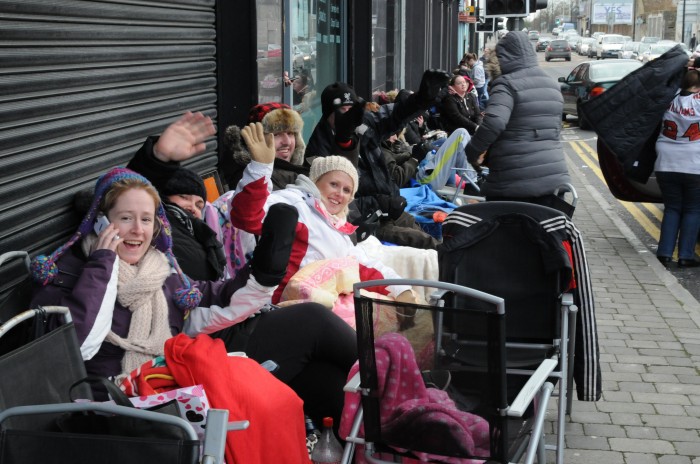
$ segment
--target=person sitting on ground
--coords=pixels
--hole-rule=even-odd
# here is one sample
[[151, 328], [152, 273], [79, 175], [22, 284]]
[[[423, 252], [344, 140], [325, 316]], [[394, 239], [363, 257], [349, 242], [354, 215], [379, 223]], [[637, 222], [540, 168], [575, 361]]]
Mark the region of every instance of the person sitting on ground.
[[[76, 232], [67, 243], [47, 256], [39, 256], [32, 261], [32, 275], [39, 285], [33, 295], [32, 305], [60, 305], [69, 307], [88, 374], [119, 380], [154, 357], [164, 354], [164, 342], [181, 331], [190, 336], [209, 334], [224, 341], [227, 351], [242, 351], [256, 361], [274, 360], [281, 367], [275, 375], [294, 390], [304, 402], [305, 411], [316, 422], [329, 415], [339, 420], [343, 404], [343, 387], [348, 372], [357, 356], [355, 333], [342, 320], [320, 305], [308, 303], [270, 311], [270, 297], [285, 274], [291, 251], [298, 214], [295, 209], [287, 205], [276, 205], [270, 208], [265, 222], [257, 231], [262, 235], [250, 266], [228, 281], [191, 281], [182, 271], [172, 252], [170, 225], [157, 192], [146, 178], [128, 169], [114, 168], [98, 179], [92, 204]], [[105, 216], [110, 223], [97, 234], [92, 229]]]
[[364, 111], [364, 102], [356, 96], [353, 89], [345, 83], [337, 82], [326, 87], [321, 95], [322, 117], [311, 135], [305, 154], [307, 165], [315, 157], [329, 156], [334, 143], [349, 143], [358, 138], [359, 148], [358, 170], [360, 179], [355, 201], [359, 214], [349, 218], [356, 226], [365, 223], [379, 211], [383, 214], [376, 235], [382, 241], [425, 249], [435, 248], [438, 242], [418, 226], [412, 216], [404, 211], [407, 202], [400, 196], [399, 187], [389, 172], [381, 151], [381, 141], [396, 133], [410, 121], [433, 105], [447, 85], [449, 75], [442, 71], [428, 70], [424, 74], [419, 91], [393, 104], [381, 105], [378, 111]]
[[[300, 115], [286, 104], [275, 102], [256, 105], [250, 109], [248, 123], [261, 122], [266, 132], [274, 135], [276, 154], [272, 179], [274, 189], [281, 189], [294, 182], [298, 174], [308, 174], [308, 166], [303, 165], [304, 160], [305, 144], [302, 137], [303, 121]], [[242, 140], [240, 133], [241, 129], [235, 125], [231, 125], [226, 130], [224, 144], [224, 157], [231, 157], [231, 161], [225, 164], [224, 177], [230, 190], [234, 190], [241, 178], [245, 168], [251, 160], [249, 151]]]
[[[274, 143], [269, 134], [265, 134], [260, 123], [250, 125], [242, 130], [242, 135], [251, 151], [253, 161], [248, 166], [233, 198], [231, 208], [231, 220], [236, 227], [254, 233], [259, 233], [263, 220], [271, 208], [278, 204], [292, 205], [300, 213], [294, 246], [285, 276], [273, 296], [273, 302], [278, 302], [286, 284], [297, 271], [310, 263], [321, 260], [354, 256], [361, 266], [360, 275], [366, 278], [399, 278], [395, 271], [370, 257], [353, 244], [349, 236], [357, 229], [346, 221], [349, 204], [357, 190], [358, 180], [357, 171], [350, 161], [340, 156], [317, 157], [311, 165], [309, 177], [302, 175], [298, 176], [296, 183], [280, 191], [270, 191], [270, 177], [274, 155]], [[409, 286], [400, 285], [388, 287], [382, 291], [402, 302], [415, 302], [415, 296]]]
[[479, 107], [478, 98], [472, 91], [474, 87], [470, 78], [464, 76], [456, 75], [450, 78], [449, 85], [453, 92], [442, 100], [441, 104], [440, 119], [444, 130], [449, 134], [459, 128], [465, 128], [472, 136], [482, 121], [481, 111]]

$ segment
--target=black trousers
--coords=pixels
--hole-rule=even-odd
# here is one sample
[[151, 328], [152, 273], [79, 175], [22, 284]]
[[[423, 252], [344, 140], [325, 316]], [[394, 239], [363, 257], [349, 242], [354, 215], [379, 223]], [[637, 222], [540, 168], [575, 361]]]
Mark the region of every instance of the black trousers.
[[435, 249], [439, 243], [436, 239], [421, 229], [411, 214], [403, 212], [401, 216], [395, 220], [385, 219], [382, 220], [376, 235], [379, 240], [399, 245], [423, 249]]
[[341, 418], [344, 401], [343, 387], [346, 383], [349, 370], [357, 359], [357, 341], [355, 331], [345, 322], [323, 306], [313, 303], [303, 303], [267, 312], [212, 335], [223, 340], [228, 351], [243, 351], [251, 358], [261, 363], [267, 360], [275, 361], [280, 367], [275, 375], [294, 390], [304, 402], [305, 412], [320, 429], [323, 417], [333, 417], [336, 430]]

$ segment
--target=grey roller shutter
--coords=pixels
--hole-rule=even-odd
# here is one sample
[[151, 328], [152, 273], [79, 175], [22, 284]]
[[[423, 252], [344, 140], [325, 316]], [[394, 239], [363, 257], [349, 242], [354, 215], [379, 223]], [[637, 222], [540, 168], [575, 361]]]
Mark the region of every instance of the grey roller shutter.
[[[215, 0], [126, 1], [0, 0], [0, 252], [25, 249], [33, 255], [51, 250], [66, 240], [76, 228], [80, 218], [71, 210], [74, 192], [93, 185], [96, 178], [111, 167], [125, 164], [148, 135], [156, 134], [187, 110], [200, 111], [216, 118]], [[201, 173], [216, 169], [216, 143], [213, 137], [207, 148], [190, 166]], [[18, 275], [18, 269], [0, 269], [0, 299]]]

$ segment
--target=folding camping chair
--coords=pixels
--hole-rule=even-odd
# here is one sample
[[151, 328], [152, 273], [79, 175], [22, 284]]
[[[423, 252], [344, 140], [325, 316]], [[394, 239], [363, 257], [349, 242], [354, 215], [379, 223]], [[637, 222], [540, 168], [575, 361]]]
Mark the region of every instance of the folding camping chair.
[[[179, 417], [115, 405], [88, 402], [73, 403], [69, 397], [71, 385], [84, 378], [86, 374], [73, 324], [68, 309], [64, 307], [44, 307], [21, 313], [0, 326], [0, 338], [18, 324], [35, 317], [60, 316], [64, 323], [42, 336], [0, 357], [0, 462], [9, 464], [33, 462], [54, 463], [66, 462], [67, 455], [72, 463], [122, 463], [126, 454], [139, 457], [140, 462], [166, 462], [199, 463], [202, 445], [201, 464], [222, 463], [227, 430], [242, 430], [248, 427], [248, 421], [228, 423], [228, 411], [211, 409], [208, 414], [205, 441], [201, 443], [191, 425]], [[57, 432], [53, 426], [58, 415], [86, 411], [127, 416], [158, 423], [169, 424], [182, 430], [179, 437], [149, 438]], [[90, 399], [92, 394], [86, 383], [73, 390], [76, 397]]]
[[[439, 253], [440, 280], [466, 286], [502, 297], [506, 306], [507, 360], [509, 376], [527, 374], [544, 359], [556, 359], [556, 368], [551, 374], [558, 387], [558, 400], [555, 444], [546, 446], [555, 451], [557, 464], [563, 463], [565, 417], [571, 408], [572, 395], [569, 388], [573, 383], [577, 307], [574, 303], [574, 293], [567, 293], [573, 285], [573, 267], [572, 258], [564, 244], [567, 236], [564, 232], [569, 221], [560, 211], [529, 203], [498, 201], [461, 206], [450, 214], [444, 224], [445, 238]], [[450, 330], [460, 334], [469, 333], [471, 327], [456, 319], [449, 321]], [[460, 297], [456, 300], [457, 305], [466, 304]]]
[[[554, 387], [548, 380], [559, 361], [555, 355], [542, 360], [534, 371], [526, 374], [528, 380], [512, 400], [507, 395], [510, 379], [506, 369], [507, 350], [506, 325], [508, 310], [502, 298], [469, 288], [444, 282], [399, 279], [362, 282], [354, 285], [359, 361], [359, 372], [347, 383], [345, 391], [360, 394], [361, 402], [357, 407], [346, 398], [345, 413], [356, 411], [351, 426], [341, 422], [341, 432], [348, 430], [342, 463], [349, 463], [358, 446], [364, 447], [364, 458], [371, 463], [399, 462], [402, 456], [425, 461], [447, 456], [502, 463], [517, 462], [545, 462], [544, 421], [547, 403]], [[364, 288], [399, 284], [436, 288], [430, 305], [414, 305], [416, 322], [413, 328], [402, 330], [374, 322], [388, 320], [379, 313], [406, 314], [404, 305], [363, 296], [360, 291]], [[455, 320], [474, 329], [464, 333], [452, 332]], [[409, 344], [407, 351], [392, 356], [390, 346]], [[424, 375], [418, 380], [410, 377], [418, 370]], [[408, 377], [396, 377], [398, 372], [408, 372]], [[409, 390], [393, 391], [406, 385]]]
[[473, 167], [469, 166], [465, 168], [452, 168], [458, 179], [456, 186], [444, 186], [436, 192], [439, 196], [451, 202], [459, 205], [474, 202], [485, 201], [481, 193], [480, 183], [488, 173], [488, 168], [483, 168], [482, 172], [478, 173]]

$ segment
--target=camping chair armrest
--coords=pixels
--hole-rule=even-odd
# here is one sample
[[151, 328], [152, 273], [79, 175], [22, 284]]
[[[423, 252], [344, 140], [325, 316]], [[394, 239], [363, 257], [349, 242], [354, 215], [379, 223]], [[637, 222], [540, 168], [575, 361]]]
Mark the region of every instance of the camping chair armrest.
[[198, 436], [190, 424], [182, 418], [147, 410], [105, 403], [82, 402], [84, 403], [67, 403], [19, 406], [12, 407], [0, 412], [0, 426], [8, 417], [23, 415], [50, 414], [72, 412], [82, 412], [89, 411], [120, 415], [172, 425], [185, 430], [189, 440], [199, 440]]
[[0, 337], [19, 324], [24, 321], [32, 318], [43, 311], [47, 314], [57, 314], [63, 317], [65, 323], [70, 323], [72, 320], [69, 308], [64, 306], [40, 306], [39, 309], [30, 309], [16, 315], [0, 326]]
[[354, 376], [349, 379], [345, 386], [344, 385], [343, 391], [349, 393], [355, 393], [360, 391], [360, 386], [361, 380], [359, 371], [354, 374]]
[[508, 408], [507, 415], [513, 417], [522, 417], [522, 416], [534, 397], [549, 377], [552, 372], [558, 364], [557, 360], [553, 359], [544, 359], [535, 372], [531, 375], [527, 382], [522, 388], [515, 399]]
[[561, 295], [561, 304], [564, 306], [568, 306], [570, 307], [574, 305], [574, 301], [573, 294], [568, 292]]

